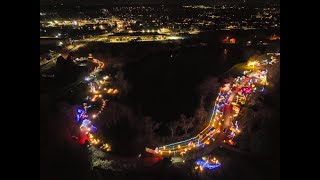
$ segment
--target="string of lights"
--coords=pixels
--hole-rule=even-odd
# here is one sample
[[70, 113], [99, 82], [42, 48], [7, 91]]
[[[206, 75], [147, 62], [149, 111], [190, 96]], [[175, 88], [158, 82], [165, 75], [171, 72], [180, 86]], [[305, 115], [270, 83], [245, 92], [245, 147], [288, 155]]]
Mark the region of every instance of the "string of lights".
[[[118, 89], [104, 87], [107, 83], [106, 81], [111, 78], [108, 76], [103, 76], [102, 78], [98, 78], [98, 74], [102, 71], [105, 66], [103, 62], [93, 58], [91, 54], [92, 61], [96, 66], [89, 74], [89, 76], [85, 77], [84, 80], [88, 84], [89, 88], [89, 95], [85, 98], [86, 102], [84, 102], [82, 106], [76, 110], [76, 120], [80, 125], [80, 144], [84, 144], [86, 141], [92, 145], [97, 145], [95, 146], [102, 145], [99, 147], [107, 151], [111, 151], [111, 146], [101, 140], [93, 135], [97, 132], [98, 128], [93, 125], [93, 120], [98, 119], [99, 116], [103, 111], [106, 108], [108, 100], [105, 97], [106, 94], [110, 95], [114, 95], [120, 92]], [[91, 111], [90, 116], [88, 110], [91, 108], [96, 107], [97, 103], [100, 107], [96, 113], [92, 113]]]
[[[260, 68], [255, 68], [257, 69], [242, 72], [245, 75], [236, 77], [232, 82], [224, 84], [224, 86], [220, 88], [220, 91], [214, 103], [213, 109], [210, 117], [209, 124], [199, 133], [195, 136], [191, 138], [181, 141], [176, 142], [159, 147], [155, 147], [154, 153], [165, 156], [178, 155], [183, 155], [187, 152], [198, 147], [203, 147], [210, 144], [210, 141], [215, 141], [215, 137], [222, 131], [226, 134], [225, 138], [222, 142], [227, 142], [232, 145], [235, 143], [232, 140], [240, 131], [237, 121], [234, 124], [233, 121], [238, 115], [240, 111], [240, 105], [244, 105], [247, 100], [249, 95], [255, 92], [263, 92], [266, 85], [268, 85], [267, 78], [268, 69], [261, 70]], [[257, 61], [249, 61], [247, 65], [249, 67], [258, 67], [262, 65]], [[258, 90], [257, 86], [262, 86], [262, 88]]]

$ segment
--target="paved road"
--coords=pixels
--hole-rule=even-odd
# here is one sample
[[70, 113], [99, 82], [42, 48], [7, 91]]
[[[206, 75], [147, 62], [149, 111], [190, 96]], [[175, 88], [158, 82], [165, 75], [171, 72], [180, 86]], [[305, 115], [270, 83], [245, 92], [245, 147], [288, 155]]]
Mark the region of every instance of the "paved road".
[[40, 65], [40, 73], [44, 73], [43, 72], [50, 69], [55, 66], [57, 58], [59, 57], [59, 55], [57, 52], [52, 58], [51, 60], [46, 63]]
[[50, 69], [54, 67], [56, 63], [55, 62], [54, 60], [53, 60], [49, 62], [45, 64], [44, 63], [41, 67], [40, 65], [40, 73], [44, 73], [43, 72]]

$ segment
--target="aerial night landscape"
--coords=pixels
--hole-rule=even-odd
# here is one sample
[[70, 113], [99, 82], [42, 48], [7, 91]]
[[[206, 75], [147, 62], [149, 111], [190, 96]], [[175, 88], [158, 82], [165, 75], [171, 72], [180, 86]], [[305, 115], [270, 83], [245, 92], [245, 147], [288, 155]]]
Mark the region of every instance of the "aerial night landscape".
[[45, 180], [150, 180], [210, 180], [280, 180], [280, 0], [274, 0], [86, 0], [40, 0], [40, 179]]

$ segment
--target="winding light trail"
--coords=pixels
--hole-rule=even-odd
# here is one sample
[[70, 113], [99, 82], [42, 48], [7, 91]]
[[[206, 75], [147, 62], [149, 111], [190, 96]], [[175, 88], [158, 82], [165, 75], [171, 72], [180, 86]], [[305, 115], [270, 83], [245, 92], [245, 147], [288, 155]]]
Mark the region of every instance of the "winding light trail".
[[[256, 85], [259, 84], [263, 86], [260, 92], [264, 90], [264, 86], [268, 84], [266, 78], [268, 70], [254, 70], [252, 71], [244, 71], [244, 76], [235, 78], [232, 82], [225, 84], [220, 90], [214, 104], [209, 123], [202, 131], [192, 138], [158, 147], [154, 150], [147, 148], [145, 151], [165, 156], [169, 156], [184, 155], [187, 151], [208, 145], [214, 140], [216, 144], [221, 141], [226, 142], [233, 144], [232, 140], [240, 131], [237, 122], [233, 123], [232, 121], [238, 116], [240, 109], [240, 104], [244, 105], [247, 99], [248, 95], [256, 91], [258, 91]], [[107, 151], [111, 150], [110, 146], [94, 136], [97, 129], [93, 124], [105, 108], [107, 104], [107, 95], [116, 95], [119, 91], [113, 88], [107, 88], [106, 84], [109, 77], [105, 76], [99, 79], [97, 76], [102, 71], [105, 66], [104, 63], [91, 57], [93, 62], [96, 66], [85, 79], [90, 88], [90, 95], [86, 97], [82, 107], [77, 109], [77, 120], [80, 124], [80, 137], [79, 142], [84, 145], [86, 141], [92, 145], [99, 146]], [[88, 112], [89, 109], [93, 108], [99, 103], [99, 110], [92, 110], [96, 113]]]
[[[256, 84], [264, 85], [261, 91], [264, 91], [264, 86], [267, 85], [266, 76], [268, 71], [255, 70], [250, 72], [245, 71], [244, 74], [245, 76], [235, 78], [233, 82], [225, 84], [220, 90], [216, 99], [214, 105], [210, 118], [209, 124], [202, 131], [192, 138], [158, 147], [153, 150], [146, 148], [146, 151], [151, 153], [158, 154], [164, 156], [170, 156], [183, 155], [187, 152], [198, 147], [204, 147], [205, 145], [209, 145], [211, 141], [217, 141], [214, 143], [218, 143], [221, 139], [224, 142], [228, 141], [228, 143], [233, 144], [232, 140], [240, 131], [237, 122], [233, 123], [234, 118], [238, 116], [240, 109], [238, 103], [245, 104], [248, 95], [252, 93], [256, 90]], [[221, 130], [223, 132], [221, 135]]]
[[[107, 95], [114, 95], [120, 92], [116, 89], [106, 87], [109, 76], [105, 76], [99, 79], [97, 76], [102, 71], [105, 66], [103, 62], [96, 59], [92, 58], [91, 62], [92, 62], [97, 66], [90, 72], [88, 77], [85, 77], [85, 81], [88, 85], [90, 90], [89, 91], [90, 95], [89, 95], [84, 99], [86, 100], [81, 107], [77, 109], [77, 115], [76, 119], [80, 124], [80, 135], [79, 142], [84, 145], [87, 141], [89, 144], [99, 146], [100, 144], [100, 148], [107, 150], [105, 151], [110, 151], [111, 147], [98, 138], [95, 138], [95, 132], [97, 131], [97, 127], [93, 126], [94, 122], [99, 116], [105, 108], [107, 104]], [[98, 108], [98, 112], [94, 108], [96, 105], [101, 108]], [[91, 112], [87, 112], [92, 108], [95, 113]]]

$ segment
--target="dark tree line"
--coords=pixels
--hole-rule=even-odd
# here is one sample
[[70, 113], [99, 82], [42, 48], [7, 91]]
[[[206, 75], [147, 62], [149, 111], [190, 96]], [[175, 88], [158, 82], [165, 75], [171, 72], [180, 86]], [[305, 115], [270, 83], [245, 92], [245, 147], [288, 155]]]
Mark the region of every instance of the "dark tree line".
[[90, 179], [91, 175], [89, 169], [90, 169], [90, 165], [88, 157], [87, 149], [71, 137], [78, 134], [79, 126], [75, 122], [74, 115], [74, 107], [64, 102], [57, 102], [48, 95], [40, 95], [40, 179]]

